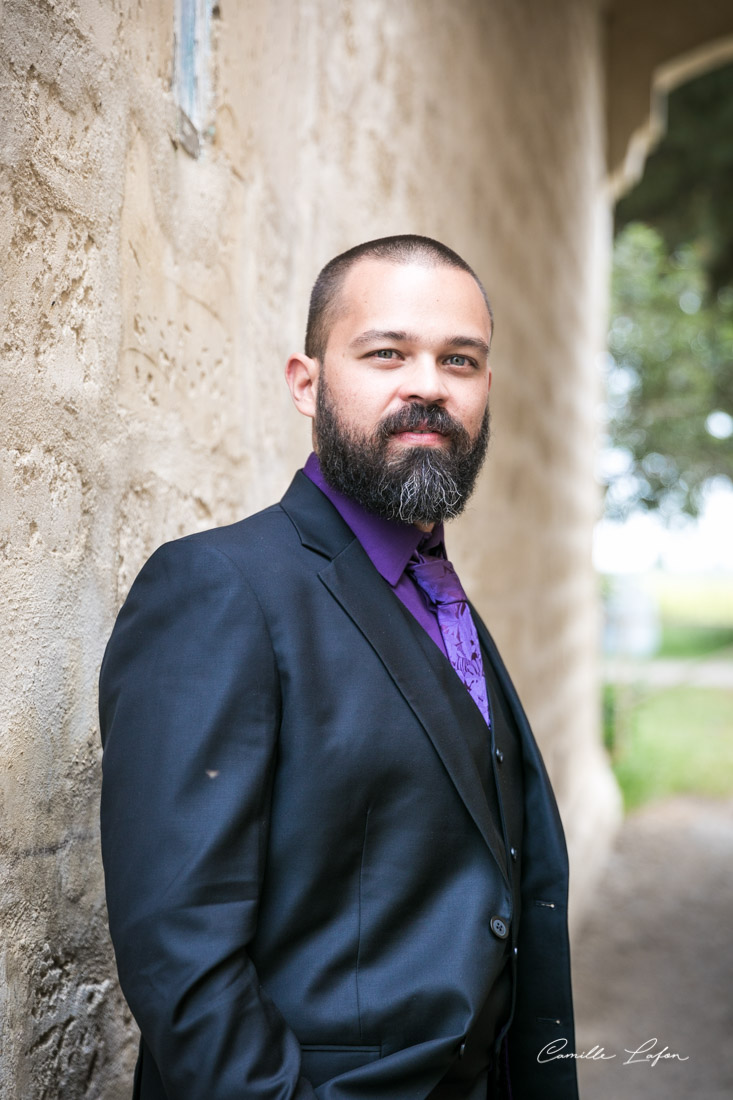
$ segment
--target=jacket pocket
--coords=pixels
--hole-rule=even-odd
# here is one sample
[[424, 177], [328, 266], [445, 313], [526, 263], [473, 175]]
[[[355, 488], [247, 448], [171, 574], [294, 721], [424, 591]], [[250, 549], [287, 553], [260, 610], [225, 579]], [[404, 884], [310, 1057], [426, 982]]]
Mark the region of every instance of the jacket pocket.
[[302, 1075], [315, 1087], [333, 1078], [376, 1060], [380, 1057], [381, 1048], [377, 1046], [312, 1044], [301, 1044], [302, 1056]]

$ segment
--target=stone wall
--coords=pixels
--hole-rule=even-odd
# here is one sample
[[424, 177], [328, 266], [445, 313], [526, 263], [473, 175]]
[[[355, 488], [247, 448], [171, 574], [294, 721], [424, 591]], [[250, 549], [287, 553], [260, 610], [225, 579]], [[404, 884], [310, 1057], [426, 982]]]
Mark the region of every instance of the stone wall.
[[590, 528], [599, 508], [592, 470], [608, 217], [604, 197], [601, 18], [590, 0], [220, 0], [197, 57], [210, 83], [197, 159], [189, 154], [175, 93], [173, 0], [4, 0], [0, 58], [0, 224], [3, 303], [0, 510], [3, 771], [2, 882], [0, 897], [0, 1096], [5, 1100], [128, 1096], [135, 1041], [117, 986], [106, 931], [97, 824], [100, 755], [95, 710], [96, 674], [115, 614], [139, 566], [158, 543], [182, 533], [232, 520], [276, 499], [308, 452], [308, 425], [292, 410], [281, 372], [289, 350], [300, 347], [309, 287], [319, 267], [337, 251], [366, 238], [407, 230], [437, 236], [461, 252], [484, 278], [496, 311], [492, 458], [469, 511], [450, 535], [451, 552], [513, 671], [553, 774], [568, 832], [579, 899], [591, 885], [594, 849], [605, 845], [617, 808], [598, 743], [595, 590], [590, 564]]

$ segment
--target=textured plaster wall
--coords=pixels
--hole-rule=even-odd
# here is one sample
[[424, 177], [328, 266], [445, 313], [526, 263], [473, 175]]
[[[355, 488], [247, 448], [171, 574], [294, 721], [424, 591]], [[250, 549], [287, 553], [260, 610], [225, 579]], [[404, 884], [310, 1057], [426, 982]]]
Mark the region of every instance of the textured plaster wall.
[[409, 230], [437, 236], [461, 251], [485, 278], [496, 312], [493, 455], [473, 503], [450, 536], [451, 554], [503, 648], [545, 752], [561, 801], [580, 895], [589, 886], [593, 847], [607, 839], [617, 804], [598, 749], [595, 680], [596, 611], [590, 563], [590, 530], [598, 505], [591, 474], [607, 217], [602, 198], [602, 52], [596, 8], [589, 0], [353, 0], [222, 0], [212, 21], [210, 128], [197, 161], [181, 148], [173, 88], [173, 0], [4, 0], [0, 52], [0, 264], [2, 268], [2, 402], [0, 440], [0, 622], [3, 759], [0, 912], [0, 1095], [3, 1100], [128, 1096], [135, 1041], [117, 986], [106, 931], [97, 830], [99, 752], [95, 710], [96, 672], [117, 609], [142, 561], [163, 539], [231, 520], [274, 500], [308, 452], [308, 429], [293, 410], [281, 374], [287, 352], [300, 346], [309, 286], [320, 265], [337, 251], [367, 237]]

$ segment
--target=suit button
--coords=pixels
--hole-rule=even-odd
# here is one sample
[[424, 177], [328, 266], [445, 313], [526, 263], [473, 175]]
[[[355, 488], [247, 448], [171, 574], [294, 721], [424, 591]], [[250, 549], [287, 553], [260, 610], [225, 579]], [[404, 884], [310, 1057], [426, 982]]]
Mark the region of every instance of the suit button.
[[495, 755], [498, 762], [501, 765], [503, 761], [504, 757], [503, 751], [499, 748], [495, 748]]
[[517, 848], [513, 847], [510, 849], [510, 853], [512, 861], [516, 862], [518, 857], [518, 853]]
[[507, 923], [501, 918], [495, 916], [491, 918], [490, 925], [492, 931], [499, 939], [506, 939], [509, 933], [509, 928]]
[[458, 1053], [459, 1058], [463, 1058], [465, 1054], [466, 1047], [466, 1043], [465, 1041], [461, 1043], [461, 1045], [459, 1049], [459, 1055]]

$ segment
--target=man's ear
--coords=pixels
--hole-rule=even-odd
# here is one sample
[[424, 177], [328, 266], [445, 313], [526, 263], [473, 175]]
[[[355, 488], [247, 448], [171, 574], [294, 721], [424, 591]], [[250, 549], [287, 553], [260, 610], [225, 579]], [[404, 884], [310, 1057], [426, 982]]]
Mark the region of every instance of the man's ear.
[[317, 386], [320, 368], [319, 361], [302, 354], [292, 354], [288, 360], [285, 370], [285, 377], [295, 405], [299, 412], [310, 418], [315, 417]]

